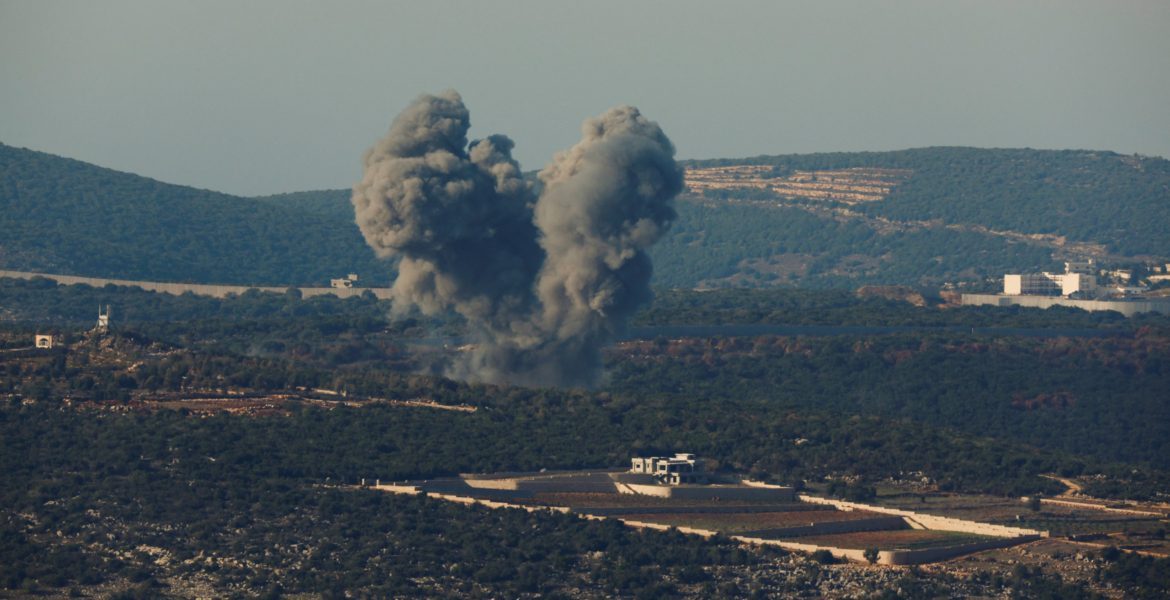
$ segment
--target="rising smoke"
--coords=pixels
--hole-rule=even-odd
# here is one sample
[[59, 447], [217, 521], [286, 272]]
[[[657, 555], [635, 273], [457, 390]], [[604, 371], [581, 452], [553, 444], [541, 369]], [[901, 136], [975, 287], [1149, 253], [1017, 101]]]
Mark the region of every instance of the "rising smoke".
[[617, 107], [583, 124], [583, 139], [539, 173], [542, 189], [538, 197], [510, 153], [514, 143], [500, 134], [468, 144], [469, 114], [457, 92], [421, 96], [395, 119], [388, 134], [366, 153], [364, 175], [352, 195], [357, 222], [367, 242], [380, 257], [400, 259], [393, 294], [396, 312], [417, 309], [428, 315], [453, 310], [467, 318], [476, 347], [447, 369], [447, 375], [466, 380], [513, 384], [589, 386], [598, 382], [601, 372], [600, 349], [624, 329], [630, 315], [651, 297], [649, 282], [652, 268], [646, 250], [665, 233], [675, 216], [672, 201], [682, 188], [682, 173], [673, 160], [674, 147], [658, 126], [630, 106]]

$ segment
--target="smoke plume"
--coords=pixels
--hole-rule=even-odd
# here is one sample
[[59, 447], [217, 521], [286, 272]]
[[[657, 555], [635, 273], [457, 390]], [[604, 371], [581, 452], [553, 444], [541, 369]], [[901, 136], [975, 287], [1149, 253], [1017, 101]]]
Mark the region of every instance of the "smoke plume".
[[396, 312], [416, 309], [430, 315], [452, 310], [466, 317], [476, 346], [448, 368], [448, 374], [461, 379], [529, 385], [594, 385], [601, 375], [600, 349], [624, 329], [630, 315], [651, 297], [649, 282], [652, 269], [646, 250], [665, 233], [675, 216], [672, 201], [682, 188], [682, 173], [673, 160], [674, 147], [658, 126], [632, 107], [620, 106], [584, 123], [582, 140], [538, 173], [542, 188], [538, 197], [510, 153], [514, 143], [500, 134], [468, 144], [469, 114], [457, 92], [421, 96], [395, 119], [388, 134], [366, 153], [364, 175], [352, 195], [358, 224], [367, 242], [381, 258], [397, 258], [399, 273], [392, 290]]

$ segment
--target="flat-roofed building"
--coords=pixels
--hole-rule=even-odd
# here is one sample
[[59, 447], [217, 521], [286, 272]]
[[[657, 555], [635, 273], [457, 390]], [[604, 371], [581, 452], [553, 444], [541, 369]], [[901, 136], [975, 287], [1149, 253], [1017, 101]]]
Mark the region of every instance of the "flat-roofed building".
[[686, 453], [677, 453], [672, 457], [636, 457], [631, 460], [630, 473], [651, 475], [661, 483], [672, 485], [703, 482], [706, 478], [702, 466], [696, 459], [694, 454]]
[[1070, 297], [1075, 295], [1080, 296], [1095, 297], [1098, 291], [1097, 276], [1084, 271], [1091, 270], [1092, 263], [1071, 263], [1066, 263], [1066, 272], [1059, 274], [1049, 273], [1005, 274], [1004, 279], [1004, 295], [1013, 295], [1063, 296]]

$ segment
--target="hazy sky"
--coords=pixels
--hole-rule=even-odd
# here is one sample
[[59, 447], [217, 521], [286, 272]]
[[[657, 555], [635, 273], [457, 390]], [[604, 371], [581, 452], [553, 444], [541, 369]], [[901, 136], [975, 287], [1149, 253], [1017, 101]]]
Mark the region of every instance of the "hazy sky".
[[580, 121], [617, 104], [635, 104], [674, 140], [680, 158], [734, 157], [795, 152], [898, 149], [931, 145], [1100, 149], [1170, 157], [1170, 0], [836, 1], [486, 2], [226, 1], [0, 0], [0, 142], [71, 157], [167, 181], [247, 195], [350, 186], [360, 178], [360, 154], [387, 130], [392, 117], [419, 93], [455, 87], [471, 109], [474, 137], [503, 132], [517, 141], [515, 153], [525, 169], [535, 169], [578, 140]]

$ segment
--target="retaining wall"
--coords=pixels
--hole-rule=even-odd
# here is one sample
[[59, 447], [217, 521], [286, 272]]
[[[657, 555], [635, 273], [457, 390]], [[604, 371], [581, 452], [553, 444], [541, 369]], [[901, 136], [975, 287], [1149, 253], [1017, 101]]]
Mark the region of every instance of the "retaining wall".
[[829, 551], [835, 558], [857, 562], [868, 562], [864, 555], [864, 550], [842, 548], [795, 542], [744, 536], [731, 536], [730, 539], [744, 543], [765, 546], [773, 546], [781, 548], [810, 554], [820, 550]]
[[1040, 308], [1049, 308], [1056, 305], [1078, 308], [1088, 311], [1116, 311], [1128, 317], [1145, 312], [1155, 312], [1170, 315], [1170, 301], [1153, 299], [1145, 300], [1080, 300], [1054, 296], [981, 294], [962, 294], [961, 301], [963, 305], [1018, 306]]
[[795, 496], [794, 489], [777, 487], [773, 488], [705, 486], [681, 486], [649, 485], [629, 483], [624, 483], [618, 487], [619, 492], [626, 493], [633, 492], [639, 494], [664, 498], [710, 500], [716, 499], [727, 500], [768, 500], [781, 502], [792, 501]]
[[940, 561], [985, 550], [1011, 546], [1040, 539], [1040, 535], [1023, 535], [1018, 537], [996, 539], [952, 546], [914, 550], [903, 550], [883, 551], [879, 552], [878, 564], [895, 565], [909, 565]]
[[[1166, 513], [1144, 510], [1127, 508], [1113, 507], [1106, 505], [1055, 498], [1050, 498], [1043, 497], [1039, 500], [1043, 504], [1049, 504], [1089, 510], [1093, 510], [1150, 517], [1155, 518], [1166, 518], [1170, 515]], [[1026, 496], [1021, 499], [1025, 502], [1029, 501], [1029, 497]]]
[[805, 495], [799, 495], [800, 501], [833, 506], [841, 510], [862, 510], [906, 517], [912, 526], [916, 523], [927, 529], [954, 531], [997, 537], [1013, 537], [1033, 535], [1040, 537], [1048, 537], [1048, 533], [1037, 530], [997, 525], [917, 513], [911, 511]]
[[592, 473], [581, 475], [545, 475], [509, 478], [463, 478], [467, 486], [477, 489], [518, 490], [533, 493], [543, 492], [548, 493], [614, 493], [616, 490], [614, 482], [607, 473]]
[[597, 508], [583, 507], [573, 507], [574, 512], [587, 513], [602, 516], [611, 516], [649, 514], [748, 514], [757, 513], [814, 511], [825, 510], [821, 507], [792, 503], [787, 504], [745, 506], [689, 507], [604, 507]]
[[908, 529], [905, 519], [897, 516], [888, 516], [844, 521], [835, 521], [812, 523], [807, 525], [768, 529], [750, 531], [742, 534], [749, 537], [770, 538], [799, 537], [817, 535], [826, 535], [867, 531], [895, 530]]

